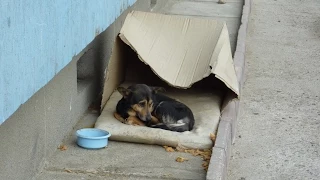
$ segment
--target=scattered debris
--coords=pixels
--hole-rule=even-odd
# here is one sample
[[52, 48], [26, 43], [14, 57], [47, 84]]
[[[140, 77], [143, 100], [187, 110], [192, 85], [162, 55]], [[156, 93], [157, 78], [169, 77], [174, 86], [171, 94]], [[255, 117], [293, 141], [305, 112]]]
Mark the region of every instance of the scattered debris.
[[177, 148], [176, 146], [176, 151], [179, 152], [185, 152], [185, 149], [178, 146]]
[[68, 173], [72, 173], [72, 170], [68, 169], [63, 170]]
[[209, 163], [210, 162], [206, 161], [202, 163], [202, 167], [205, 168], [203, 169], [207, 171], [208, 169]]
[[174, 152], [175, 150], [171, 147], [167, 146], [163, 146], [167, 152]]
[[225, 0], [219, 0], [218, 3], [219, 4], [225, 4], [226, 3]]
[[89, 169], [85, 171], [88, 173], [94, 174], [98, 173], [98, 171], [94, 169]]
[[216, 139], [216, 135], [212, 133], [210, 133], [210, 138], [214, 143]]
[[[204, 168], [205, 171], [206, 169], [207, 171], [210, 160], [212, 152], [212, 150], [210, 149], [198, 150], [200, 149], [186, 149], [179, 147], [175, 148], [168, 146], [163, 146], [167, 152], [182, 152], [192, 154], [194, 156], [201, 156], [203, 160], [204, 161], [202, 165]], [[178, 162], [183, 162], [188, 160], [188, 159], [181, 157], [177, 157], [176, 160]], [[210, 137], [211, 139], [211, 135], [210, 133]], [[212, 136], [213, 134], [215, 138], [215, 136], [213, 133]]]
[[212, 152], [210, 151], [203, 153], [202, 156], [203, 160], [208, 161], [210, 161], [211, 156]]
[[173, 178], [173, 175], [171, 174], [165, 174], [161, 176], [166, 179], [171, 178]]
[[177, 163], [178, 162], [181, 162], [188, 161], [188, 159], [184, 158], [179, 156], [179, 157], [176, 158]]
[[204, 152], [199, 150], [199, 149], [194, 150], [196, 149], [189, 149], [184, 151], [185, 153], [189, 153], [193, 155], [194, 156], [198, 156], [202, 154]]
[[62, 151], [63, 151], [67, 150], [67, 146], [65, 145], [61, 145], [57, 148]]

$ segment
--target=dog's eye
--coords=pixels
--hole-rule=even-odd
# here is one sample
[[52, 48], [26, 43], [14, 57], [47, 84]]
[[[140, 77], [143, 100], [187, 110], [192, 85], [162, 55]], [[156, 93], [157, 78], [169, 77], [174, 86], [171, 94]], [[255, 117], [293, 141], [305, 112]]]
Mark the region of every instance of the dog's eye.
[[141, 102], [140, 101], [139, 106], [144, 107], [145, 106], [145, 102]]

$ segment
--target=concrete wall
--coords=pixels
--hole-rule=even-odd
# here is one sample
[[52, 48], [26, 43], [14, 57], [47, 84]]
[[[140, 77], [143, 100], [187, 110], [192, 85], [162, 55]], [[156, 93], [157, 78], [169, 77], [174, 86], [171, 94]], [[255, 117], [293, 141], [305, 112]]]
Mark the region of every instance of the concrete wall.
[[[89, 105], [97, 96], [101, 89], [101, 83], [103, 79], [105, 67], [108, 61], [115, 37], [119, 32], [127, 13], [133, 9], [146, 11], [150, 11], [150, 1], [146, 0], [138, 0], [133, 6], [123, 12], [105, 31], [100, 34], [91, 42], [90, 41], [95, 35], [95, 28], [89, 31], [80, 31], [85, 34], [88, 33], [91, 35], [84, 35], [80, 34], [74, 35], [70, 32], [64, 34], [55, 34], [53, 29], [58, 25], [48, 28], [53, 34], [46, 34], [53, 40], [60, 41], [63, 36], [65, 39], [58, 43], [59, 47], [48, 42], [42, 47], [31, 41], [38, 41], [39, 39], [22, 40], [24, 45], [29, 47], [30, 53], [23, 49], [24, 54], [12, 55], [10, 61], [3, 58], [4, 53], [1, 54], [1, 68], [0, 72], [1, 82], [0, 88], [1, 98], [1, 114], [3, 119], [3, 111], [12, 112], [14, 108], [13, 104], [18, 106], [31, 95], [39, 88], [39, 90], [5, 121], [0, 126], [0, 179], [4, 179], [8, 180], [31, 179], [43, 168], [46, 163], [46, 159], [52, 155], [64, 138], [68, 134], [79, 119], [87, 109]], [[87, 15], [84, 15], [88, 10], [83, 7], [87, 6], [90, 9], [89, 1], [80, 1], [78, 5], [65, 1], [66, 5], [76, 8], [82, 7], [81, 13], [72, 14], [83, 17], [80, 19], [86, 19]], [[99, 9], [90, 15], [92, 21], [97, 15], [108, 16], [106, 13], [99, 14]], [[13, 98], [14, 103], [7, 106], [2, 105], [4, 101], [4, 96], [6, 96], [6, 102]], [[76, 25], [77, 28], [85, 28], [85, 22], [89, 22], [90, 18], [86, 20], [81, 20], [77, 17], [76, 21], [86, 21], [81, 25]], [[10, 48], [16, 48], [13, 51], [19, 53], [23, 46], [19, 45], [15, 47], [11, 43]], [[10, 16], [10, 28], [13, 28], [15, 23], [14, 16]], [[107, 5], [98, 1], [94, 1], [100, 9]], [[16, 81], [10, 86], [3, 87], [3, 82]], [[43, 28], [49, 24], [45, 21], [38, 21], [47, 25], [35, 25]], [[85, 36], [83, 41], [71, 40], [71, 39]], [[64, 45], [69, 46], [68, 51], [59, 49]], [[13, 70], [13, 67], [20, 68], [21, 71]], [[5, 4], [12, 4], [11, 1], [5, 1]], [[82, 52], [72, 58], [71, 57], [80, 51]], [[36, 57], [35, 53], [39, 53], [41, 57]], [[6, 47], [5, 54], [8, 54], [8, 47]], [[34, 72], [29, 69], [29, 67], [38, 71]], [[102, 29], [107, 25], [100, 24]], [[6, 45], [2, 42], [1, 49]], [[0, 11], [3, 15], [3, 5]], [[67, 39], [67, 34], [73, 37]], [[26, 5], [31, 8], [34, 4]], [[107, 21], [107, 17], [100, 17]], [[13, 61], [16, 57], [20, 60]], [[2, 77], [6, 74], [5, 81]], [[41, 84], [46, 84], [42, 89]], [[10, 89], [15, 91], [9, 93]], [[0, 35], [3, 39], [3, 32]], [[44, 51], [54, 51], [52, 52], [42, 52]], [[54, 76], [53, 80], [49, 76]], [[41, 64], [42, 60], [46, 63]], [[54, 71], [50, 68], [55, 67]], [[37, 30], [38, 34], [42, 32]], [[24, 12], [21, 7], [20, 11]], [[56, 16], [62, 17], [55, 13]], [[35, 4], [39, 4], [43, 4], [39, 2]], [[64, 68], [63, 64], [67, 64]], [[89, 26], [94, 26], [94, 23]], [[29, 40], [31, 44], [28, 45]], [[45, 55], [52, 55], [53, 57]], [[42, 76], [38, 78], [35, 76]], [[51, 4], [56, 7], [57, 5]], [[38, 22], [33, 20], [34, 23]], [[75, 22], [69, 22], [75, 24]]]
[[0, 124], [16, 111], [19, 106], [24, 103], [36, 92], [47, 83], [63, 68], [69, 63], [73, 57], [84, 49], [88, 43], [92, 41], [96, 34], [103, 31], [128, 7], [133, 4], [136, 0], [97, 0], [93, 1], [89, 0], [72, 1], [58, 0], [53, 1], [31, 0], [2, 0], [0, 6], [0, 92]]

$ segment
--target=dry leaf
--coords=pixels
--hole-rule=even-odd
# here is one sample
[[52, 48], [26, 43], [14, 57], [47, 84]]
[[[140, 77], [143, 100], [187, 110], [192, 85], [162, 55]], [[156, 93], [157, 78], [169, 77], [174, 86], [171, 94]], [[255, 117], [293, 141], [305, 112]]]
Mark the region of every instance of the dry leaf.
[[184, 158], [179, 156], [179, 157], [176, 158], [177, 163], [178, 162], [181, 162], [188, 161], [188, 159]]
[[177, 146], [179, 147], [176, 147], [176, 151], [181, 152], [185, 152], [185, 149], [181, 147]]
[[163, 146], [167, 152], [174, 152], [175, 150], [171, 147], [167, 146]]
[[68, 169], [65, 169], [65, 172], [70, 173], [72, 173], [72, 171]]
[[212, 152], [211, 150], [204, 150], [203, 154], [202, 155], [203, 160], [210, 160]]
[[202, 163], [202, 167], [205, 168], [203, 169], [207, 171], [209, 166], [209, 162], [207, 161], [206, 161]]
[[[189, 153], [193, 155], [194, 156], [201, 156], [204, 161], [202, 164], [202, 167], [207, 171], [211, 157], [212, 151], [211, 149], [205, 149], [201, 150], [197, 149], [188, 149], [182, 148], [178, 146], [175, 150], [179, 152]], [[178, 162], [183, 162], [188, 160], [188, 159], [181, 157], [177, 157], [176, 160]], [[215, 139], [215, 135], [214, 134], [210, 134], [210, 138], [213, 139]], [[164, 148], [170, 150], [170, 147], [166, 146], [164, 146]]]
[[202, 155], [206, 152], [202, 151], [201, 152], [198, 148], [194, 153], [193, 155], [195, 156]]
[[210, 133], [210, 138], [214, 143], [216, 139], [216, 135], [212, 133]]
[[203, 168], [206, 172], [207, 171], [209, 166], [207, 166]]
[[211, 154], [212, 149], [205, 149], [202, 151], [206, 152], [210, 152]]
[[209, 164], [210, 163], [206, 161], [202, 163], [202, 165], [203, 167], [207, 167]]
[[90, 169], [86, 170], [87, 173], [91, 173], [94, 174], [98, 173], [98, 171], [94, 169]]
[[203, 160], [210, 160], [211, 158], [211, 154], [205, 154], [201, 157], [203, 157]]
[[62, 151], [63, 151], [67, 150], [67, 146], [65, 145], [61, 145], [57, 148]]

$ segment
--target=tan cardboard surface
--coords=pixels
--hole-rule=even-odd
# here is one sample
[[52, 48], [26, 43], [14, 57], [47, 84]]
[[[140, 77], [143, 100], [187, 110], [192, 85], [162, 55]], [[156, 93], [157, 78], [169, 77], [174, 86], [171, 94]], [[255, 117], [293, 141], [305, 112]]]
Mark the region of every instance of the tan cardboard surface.
[[120, 33], [120, 38], [137, 52], [141, 61], [145, 62], [159, 77], [174, 87], [183, 88], [188, 88], [194, 83], [208, 76], [212, 73], [237, 95], [239, 92], [239, 87], [233, 63], [229, 39], [228, 31], [225, 23], [211, 19], [189, 18], [181, 16], [167, 15], [135, 11], [128, 14]]

